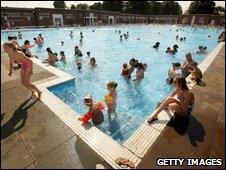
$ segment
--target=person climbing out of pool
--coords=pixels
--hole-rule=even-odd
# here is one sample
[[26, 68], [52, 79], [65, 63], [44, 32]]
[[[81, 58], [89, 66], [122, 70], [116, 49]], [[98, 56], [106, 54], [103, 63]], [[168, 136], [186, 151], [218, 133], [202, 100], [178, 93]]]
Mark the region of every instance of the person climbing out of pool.
[[207, 52], [207, 50], [206, 52], [207, 47], [199, 46], [197, 51], [195, 52], [198, 54], [203, 54]]
[[18, 39], [22, 39], [22, 35], [20, 31], [18, 31]]
[[78, 120], [83, 122], [83, 124], [87, 124], [88, 123], [90, 119], [92, 119], [92, 123], [95, 125], [97, 125], [101, 124], [104, 120], [104, 116], [102, 110], [105, 108], [104, 103], [95, 101], [93, 101], [92, 96], [89, 94], [84, 97], [83, 102], [85, 105], [89, 107], [89, 111], [82, 116], [78, 118]]
[[162, 102], [159, 105], [152, 115], [153, 115], [152, 117], [148, 118], [147, 122], [150, 123], [151, 123], [158, 119], [158, 115], [161, 111], [165, 109], [169, 109], [175, 111], [175, 115], [178, 115], [182, 117], [185, 117], [190, 115], [194, 104], [194, 94], [188, 88], [186, 83], [186, 79], [183, 77], [178, 77], [173, 80], [174, 90], [169, 97], [168, 97]]
[[64, 51], [60, 51], [60, 57], [61, 55], [60, 61], [66, 62], [66, 59]]
[[30, 45], [30, 41], [29, 40], [25, 40], [24, 44], [21, 48], [23, 53], [28, 57], [30, 58], [31, 57], [39, 58], [37, 56], [32, 54], [29, 49], [34, 47], [36, 45], [34, 44], [35, 45]]
[[177, 63], [172, 63], [173, 67], [168, 70], [168, 76], [167, 81], [166, 79], [167, 84], [172, 84], [174, 79], [174, 78], [182, 76], [181, 67], [180, 69], [181, 65], [179, 62], [175, 62]]
[[116, 109], [116, 105], [117, 93], [116, 89], [118, 85], [116, 82], [112, 81], [110, 82], [107, 83], [107, 88], [109, 92], [106, 96], [105, 94], [105, 102], [107, 106], [108, 110], [107, 109], [108, 114], [108, 117], [111, 119], [112, 112], [113, 113], [115, 118], [117, 116]]
[[158, 49], [158, 48], [160, 44], [159, 42], [155, 42], [157, 43], [152, 47], [157, 49]]
[[92, 57], [91, 59], [90, 57], [90, 61], [89, 65], [93, 68], [95, 68], [97, 66], [96, 61], [96, 59]]
[[124, 78], [128, 78], [129, 74], [129, 69], [127, 63], [124, 63], [123, 66], [122, 73], [121, 71], [121, 76], [126, 77]]
[[140, 80], [144, 79], [144, 73], [145, 69], [142, 63], [138, 63], [137, 66], [135, 64], [136, 69], [137, 67], [136, 74], [136, 79], [132, 80], [135, 81], [142, 81]]
[[194, 81], [199, 85], [199, 84], [201, 81], [203, 75], [202, 74], [201, 70], [197, 67], [198, 65], [198, 63], [194, 61], [192, 63], [191, 61], [191, 65], [190, 63], [192, 69], [191, 70], [187, 70], [191, 73], [191, 80]]
[[8, 75], [12, 77], [13, 63], [15, 61], [21, 65], [21, 73], [20, 71], [21, 84], [31, 91], [32, 95], [31, 96], [32, 98], [36, 91], [38, 94], [38, 99], [42, 98], [41, 97], [42, 92], [34, 85], [31, 82], [31, 77], [33, 73], [33, 61], [28, 58], [27, 58], [23, 52], [17, 50], [16, 46], [11, 42], [7, 42], [3, 44], [4, 51], [12, 56], [10, 59], [10, 71]]
[[190, 64], [194, 61], [192, 58], [192, 57], [191, 53], [187, 53], [186, 56], [185, 62], [183, 64], [181, 68], [182, 68], [182, 76], [186, 78], [190, 73], [188, 70], [191, 70], [192, 68]]
[[52, 51], [52, 49], [48, 47], [49, 48], [46, 48], [47, 53], [48, 51], [48, 58], [41, 62], [44, 63], [49, 63], [51, 66], [55, 66], [56, 60], [57, 60], [55, 55]]

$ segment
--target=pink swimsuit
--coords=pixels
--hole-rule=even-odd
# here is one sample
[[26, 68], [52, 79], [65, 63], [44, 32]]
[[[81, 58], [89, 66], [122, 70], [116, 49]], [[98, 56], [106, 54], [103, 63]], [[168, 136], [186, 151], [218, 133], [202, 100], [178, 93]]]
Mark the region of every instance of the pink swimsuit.
[[27, 61], [23, 61], [19, 63], [21, 65], [21, 69], [25, 70], [30, 67], [29, 63]]

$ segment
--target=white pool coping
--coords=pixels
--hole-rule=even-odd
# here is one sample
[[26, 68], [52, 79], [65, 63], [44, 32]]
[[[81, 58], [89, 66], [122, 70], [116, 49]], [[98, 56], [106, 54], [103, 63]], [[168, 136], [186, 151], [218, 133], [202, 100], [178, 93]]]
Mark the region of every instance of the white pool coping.
[[[130, 138], [121, 145], [119, 144], [97, 128], [89, 124], [85, 126], [82, 126], [80, 121], [76, 120], [81, 116], [71, 108], [47, 89], [52, 86], [68, 81], [75, 79], [68, 74], [54, 67], [41, 63], [41, 61], [35, 58], [32, 58], [33, 62], [44, 69], [49, 71], [60, 77], [41, 84], [35, 83], [41, 90], [43, 92], [42, 96], [41, 101], [46, 105], [68, 126], [73, 130], [73, 132], [89, 145], [97, 154], [113, 168], [118, 169], [123, 169], [113, 161], [119, 157], [124, 157], [135, 163], [135, 167], [137, 167], [144, 157], [147, 152], [148, 151], [164, 129], [167, 124], [174, 113], [169, 110], [160, 112], [158, 117], [159, 119], [150, 125], [146, 122], [143, 123]], [[211, 64], [225, 43], [221, 41], [215, 48], [202, 62], [199, 66], [200, 70], [204, 73]], [[189, 82], [188, 86], [191, 91], [196, 84], [190, 80], [190, 76], [188, 76], [186, 80]]]

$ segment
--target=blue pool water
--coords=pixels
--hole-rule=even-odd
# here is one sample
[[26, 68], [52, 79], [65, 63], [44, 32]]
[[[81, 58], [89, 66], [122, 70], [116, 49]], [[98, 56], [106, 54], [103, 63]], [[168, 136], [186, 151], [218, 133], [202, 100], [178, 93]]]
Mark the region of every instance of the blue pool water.
[[[190, 27], [181, 27], [173, 25], [142, 25], [136, 26], [131, 25], [127, 26], [105, 27], [97, 28], [93, 33], [90, 28], [71, 28], [22, 31], [23, 39], [18, 41], [20, 45], [27, 39], [33, 43], [33, 38], [40, 33], [44, 36], [45, 42], [43, 47], [34, 47], [31, 51], [35, 54], [42, 60], [48, 57], [45, 48], [50, 47], [59, 54], [61, 50], [65, 51], [67, 63], [58, 62], [57, 67], [75, 77], [75, 81], [50, 88], [49, 90], [81, 115], [85, 113], [88, 109], [82, 102], [83, 97], [87, 94], [91, 94], [95, 100], [103, 100], [105, 94], [107, 94], [106, 81], [115, 80], [118, 84], [117, 90], [118, 94], [117, 103], [117, 118], [113, 121], [109, 121], [106, 113], [104, 113], [105, 117], [105, 122], [99, 128], [115, 140], [121, 144], [131, 136], [155, 109], [157, 101], [161, 100], [169, 94], [172, 90], [172, 86], [166, 85], [165, 81], [167, 77], [167, 73], [169, 68], [173, 62], [178, 62], [183, 63], [185, 58], [186, 53], [191, 52], [194, 59], [199, 63], [208, 55], [198, 55], [194, 53], [197, 49], [199, 45], [207, 46], [208, 54], [217, 44], [217, 38], [222, 31], [217, 32], [217, 29], [203, 28], [199, 28], [195, 31]], [[140, 61], [148, 65], [144, 80], [139, 84], [124, 80], [120, 75], [123, 63], [128, 63], [131, 58], [135, 58]], [[79, 72], [75, 63], [74, 50], [75, 45], [79, 45], [83, 55], [84, 62], [82, 72]], [[86, 51], [91, 51], [91, 56], [96, 58], [98, 67], [92, 71], [87, 64], [88, 60], [86, 57]], [[178, 52], [174, 56], [165, 53], [167, 46], [172, 47], [176, 43], [179, 47]], [[115, 31], [121, 30], [122, 33], [129, 31], [129, 38], [120, 42], [119, 35]], [[1, 43], [7, 40], [7, 36], [12, 35], [17, 35], [17, 32], [2, 32]], [[181, 42], [175, 39], [177, 34], [182, 37], [186, 37], [186, 41]], [[161, 42], [159, 50], [151, 48], [157, 41]], [[82, 29], [83, 33], [83, 43], [79, 44], [79, 34]], [[74, 33], [74, 38], [70, 39], [69, 35], [72, 29]], [[61, 41], [64, 41], [64, 46], [61, 46]], [[135, 77], [135, 70], [131, 79]], [[140, 41], [135, 39], [139, 37]], [[184, 30], [179, 30], [181, 28]]]

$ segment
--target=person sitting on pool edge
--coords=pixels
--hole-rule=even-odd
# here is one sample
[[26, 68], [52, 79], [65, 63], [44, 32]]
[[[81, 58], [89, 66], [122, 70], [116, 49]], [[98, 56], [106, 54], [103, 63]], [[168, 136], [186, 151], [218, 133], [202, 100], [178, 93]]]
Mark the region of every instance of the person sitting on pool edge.
[[190, 63], [192, 70], [188, 70], [191, 74], [191, 80], [194, 81], [199, 85], [199, 84], [201, 81], [203, 75], [202, 74], [201, 70], [197, 67], [198, 65], [198, 63], [194, 61]]
[[178, 77], [173, 80], [173, 83], [175, 87], [174, 90], [169, 97], [168, 97], [162, 102], [159, 105], [153, 114], [153, 116], [148, 119], [148, 123], [152, 123], [154, 121], [158, 119], [158, 115], [162, 110], [167, 109], [167, 108], [175, 111], [175, 115], [180, 115], [178, 116], [184, 117], [189, 116], [191, 113], [195, 98], [194, 99], [194, 94], [188, 88], [186, 83], [186, 79], [183, 77]]
[[172, 63], [173, 67], [168, 70], [168, 76], [169, 76], [167, 80], [165, 81], [169, 84], [172, 84], [174, 79], [174, 78], [182, 76], [181, 68], [180, 70], [181, 64], [177, 62], [176, 63]]
[[186, 78], [190, 73], [191, 72], [187, 71], [192, 69], [190, 64], [194, 61], [192, 58], [192, 57], [191, 53], [187, 53], [186, 56], [185, 62], [184, 63], [181, 68], [182, 68], [182, 76]]
[[157, 49], [158, 49], [158, 48], [160, 44], [159, 42], [155, 42], [157, 43], [152, 47]]
[[89, 95], [85, 96], [83, 100], [83, 102], [85, 105], [89, 107], [89, 111], [82, 116], [78, 118], [78, 120], [83, 122], [83, 124], [87, 124], [88, 123], [90, 119], [92, 119], [92, 123], [95, 125], [97, 125], [101, 124], [104, 120], [104, 116], [102, 111], [104, 108], [104, 104], [101, 102], [93, 101], [92, 97], [89, 93]]

